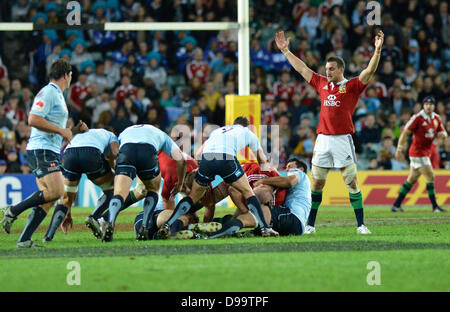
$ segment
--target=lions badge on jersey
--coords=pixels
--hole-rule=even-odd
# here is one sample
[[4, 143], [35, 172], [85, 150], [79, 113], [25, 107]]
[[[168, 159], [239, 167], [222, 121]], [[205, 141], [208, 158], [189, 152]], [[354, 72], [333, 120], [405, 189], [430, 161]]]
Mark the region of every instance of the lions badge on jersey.
[[438, 120], [434, 119], [433, 121], [435, 129], [437, 129], [439, 124], [438, 125]]
[[346, 93], [346, 85], [344, 84], [342, 85], [340, 85], [339, 89], [339, 93]]

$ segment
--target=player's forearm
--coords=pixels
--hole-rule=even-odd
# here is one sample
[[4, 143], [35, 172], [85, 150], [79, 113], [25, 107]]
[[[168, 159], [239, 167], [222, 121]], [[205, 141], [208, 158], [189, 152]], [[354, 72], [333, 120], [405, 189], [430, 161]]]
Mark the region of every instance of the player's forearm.
[[361, 74], [360, 77], [360, 81], [363, 83], [367, 84], [372, 78], [377, 69], [379, 62], [381, 54], [381, 49], [377, 50], [376, 50], [371, 58], [367, 67]]
[[62, 128], [59, 127], [49, 122], [44, 118], [40, 116], [34, 114], [30, 114], [28, 119], [28, 123], [29, 125], [38, 129], [45, 132], [54, 133], [61, 135]]
[[186, 172], [186, 161], [183, 159], [176, 161], [177, 174], [178, 178], [178, 183], [179, 185], [183, 185]]
[[312, 71], [301, 59], [297, 57], [291, 52], [290, 52], [288, 48], [286, 48], [282, 50], [282, 52], [288, 60], [291, 65], [296, 71], [300, 73], [305, 80], [309, 83], [312, 77], [313, 72]]
[[397, 146], [397, 151], [401, 151], [402, 152], [406, 150], [406, 144], [407, 138], [408, 136], [406, 132], [402, 132], [399, 138]]
[[275, 187], [282, 188], [288, 188], [293, 186], [291, 179], [288, 177], [272, 177], [268, 178], [265, 178], [260, 180], [263, 184]]

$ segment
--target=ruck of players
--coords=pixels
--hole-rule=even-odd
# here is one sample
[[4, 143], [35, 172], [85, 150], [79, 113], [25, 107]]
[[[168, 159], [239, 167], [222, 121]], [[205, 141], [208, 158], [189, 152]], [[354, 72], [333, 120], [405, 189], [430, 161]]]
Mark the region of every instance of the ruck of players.
[[[125, 209], [142, 200], [142, 210], [134, 217], [134, 229], [136, 240], [143, 241], [169, 239], [215, 239], [228, 236], [252, 236], [273, 237], [316, 233], [316, 220], [328, 174], [332, 170], [340, 171], [348, 193], [348, 205], [353, 208], [356, 221], [356, 234], [367, 235], [372, 233], [364, 218], [363, 195], [357, 181], [357, 160], [352, 135], [355, 131], [353, 116], [358, 99], [377, 71], [385, 34], [381, 30], [374, 39], [374, 50], [367, 67], [356, 77], [344, 77], [345, 61], [334, 55], [326, 60], [326, 76], [318, 75], [289, 50], [289, 39], [281, 29], [276, 34], [275, 43], [291, 65], [320, 96], [320, 116], [310, 169], [306, 161], [297, 157], [288, 157], [285, 168], [286, 174], [281, 174], [271, 165], [260, 140], [250, 129], [249, 118], [239, 115], [232, 124], [216, 128], [193, 154], [183, 151], [170, 135], [149, 124], [131, 125], [118, 134], [102, 129], [89, 129], [83, 121], [67, 129], [68, 111], [63, 92], [71, 86], [72, 66], [64, 59], [59, 59], [51, 65], [48, 84], [35, 96], [28, 118], [32, 131], [26, 150], [28, 162], [35, 177], [38, 190], [19, 203], [4, 208], [1, 223], [4, 230], [9, 234], [18, 216], [30, 209], [28, 220], [17, 242], [17, 247], [41, 247], [31, 238], [48, 214], [51, 219], [42, 242], [46, 245], [59, 237], [56, 233], [59, 228], [69, 235], [73, 224], [71, 210], [78, 192], [78, 187], [83, 174], [103, 192], [84, 223], [98, 240], [105, 243], [113, 242], [117, 230], [116, 223]], [[400, 137], [395, 157], [401, 159], [406, 151], [407, 139], [412, 133], [413, 141], [409, 151], [410, 173], [392, 207], [393, 212], [403, 212], [402, 202], [421, 174], [426, 178], [427, 190], [433, 212], [445, 212], [436, 202], [433, 171], [429, 157], [431, 143], [436, 136], [446, 138], [447, 134], [438, 115], [434, 112], [435, 100], [430, 96], [423, 99], [423, 109], [408, 122]], [[222, 217], [215, 216], [216, 204], [229, 197], [237, 209]], [[244, 148], [250, 148], [257, 162], [240, 162], [237, 156]]]

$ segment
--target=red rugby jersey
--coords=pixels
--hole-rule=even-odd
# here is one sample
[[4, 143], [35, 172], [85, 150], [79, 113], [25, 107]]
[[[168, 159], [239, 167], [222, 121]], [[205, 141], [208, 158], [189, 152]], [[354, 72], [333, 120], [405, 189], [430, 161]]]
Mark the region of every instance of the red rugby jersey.
[[405, 126], [405, 128], [413, 133], [413, 141], [410, 147], [409, 152], [409, 157], [430, 157], [431, 151], [432, 143], [437, 133], [445, 130], [442, 123], [441, 119], [439, 115], [433, 112], [431, 117], [427, 115], [422, 109], [420, 112], [412, 116]]
[[[158, 153], [158, 160], [161, 173], [161, 176], [164, 180], [161, 196], [168, 201], [170, 198], [171, 192], [178, 182], [178, 178], [176, 166], [176, 161], [169, 156], [163, 152]], [[197, 161], [191, 158], [186, 161], [186, 174], [194, 170], [198, 167]]]
[[[242, 167], [246, 174], [250, 185], [253, 188], [255, 182], [261, 179], [266, 178], [280, 176], [277, 172], [273, 170], [269, 171], [262, 171], [257, 163], [242, 163]], [[272, 195], [272, 199], [270, 203], [269, 203], [272, 207], [280, 205], [284, 203], [287, 192], [287, 189], [281, 188], [274, 188], [274, 191]]]
[[367, 84], [363, 84], [358, 77], [353, 78], [349, 80], [345, 80], [337, 84], [329, 83], [326, 77], [314, 73], [309, 84], [320, 94], [321, 107], [317, 134], [335, 135], [350, 134], [354, 133], [355, 131], [352, 119], [352, 116], [360, 96]]

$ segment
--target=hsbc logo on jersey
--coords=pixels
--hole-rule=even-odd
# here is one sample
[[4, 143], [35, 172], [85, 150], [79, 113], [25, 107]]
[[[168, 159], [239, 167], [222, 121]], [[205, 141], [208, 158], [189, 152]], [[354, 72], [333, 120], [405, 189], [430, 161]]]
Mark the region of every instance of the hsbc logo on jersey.
[[434, 133], [434, 129], [430, 128], [429, 128], [427, 133], [425, 133], [425, 137], [428, 138], [434, 138], [435, 134]]
[[336, 101], [336, 96], [332, 94], [329, 94], [326, 101], [325, 99], [323, 105], [325, 106], [329, 106], [340, 107], [340, 101]]

